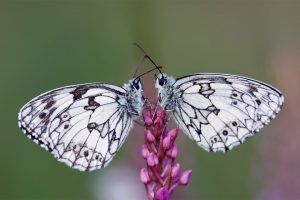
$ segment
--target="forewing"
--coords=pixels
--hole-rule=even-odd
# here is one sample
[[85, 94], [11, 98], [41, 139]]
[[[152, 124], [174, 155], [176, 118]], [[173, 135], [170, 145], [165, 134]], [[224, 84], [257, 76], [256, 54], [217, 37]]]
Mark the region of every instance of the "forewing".
[[125, 90], [119, 87], [111, 85], [98, 83], [92, 83], [61, 88], [45, 93], [28, 102], [19, 112], [19, 126], [26, 135], [35, 142], [53, 154], [56, 159], [67, 164], [69, 166], [84, 171], [90, 171], [105, 167], [111, 160], [122, 144], [128, 133], [132, 124], [132, 120], [125, 111], [120, 104], [119, 100], [125, 101]]
[[284, 100], [283, 95], [276, 89], [264, 83], [244, 77], [231, 75], [217, 74], [196, 74], [178, 79], [174, 86], [177, 89], [182, 93], [174, 114], [175, 119], [191, 139], [197, 142], [198, 145], [209, 151], [225, 151], [229, 150], [245, 141], [245, 139], [256, 133], [273, 119], [280, 110]]

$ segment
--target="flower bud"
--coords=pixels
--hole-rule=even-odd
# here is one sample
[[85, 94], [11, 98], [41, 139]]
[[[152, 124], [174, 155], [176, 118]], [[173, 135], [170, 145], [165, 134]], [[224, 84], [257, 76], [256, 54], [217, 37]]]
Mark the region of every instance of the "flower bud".
[[162, 187], [156, 191], [156, 195], [155, 195], [157, 199], [158, 200], [168, 200], [169, 198], [169, 193], [167, 189], [163, 187]]
[[147, 159], [147, 158], [149, 155], [149, 151], [147, 147], [147, 145], [143, 144], [141, 149], [141, 153], [143, 158]]
[[150, 116], [146, 115], [143, 115], [144, 120], [145, 124], [146, 125], [150, 126], [152, 123], [152, 118], [151, 120]]
[[179, 180], [179, 184], [182, 185], [187, 185], [189, 182], [192, 171], [193, 170], [185, 170], [181, 175]]
[[166, 151], [167, 156], [172, 159], [175, 159], [178, 153], [178, 149], [176, 144], [174, 142], [172, 146], [167, 152]]
[[147, 142], [152, 143], [155, 139], [155, 138], [151, 131], [149, 130], [147, 130], [146, 133]]
[[174, 128], [168, 131], [168, 135], [170, 135], [172, 140], [174, 141], [176, 138], [178, 134], [178, 128]]
[[140, 179], [142, 183], [146, 184], [150, 182], [150, 178], [148, 174], [148, 172], [146, 168], [142, 168], [140, 172]]
[[164, 150], [168, 150], [170, 147], [172, 143], [171, 141], [171, 137], [172, 136], [168, 135], [167, 136], [163, 138], [163, 146]]
[[172, 167], [171, 171], [171, 175], [172, 179], [174, 179], [178, 177], [180, 170], [180, 165], [181, 164], [177, 163]]
[[151, 167], [152, 167], [158, 164], [158, 158], [152, 151], [147, 158], [147, 164]]

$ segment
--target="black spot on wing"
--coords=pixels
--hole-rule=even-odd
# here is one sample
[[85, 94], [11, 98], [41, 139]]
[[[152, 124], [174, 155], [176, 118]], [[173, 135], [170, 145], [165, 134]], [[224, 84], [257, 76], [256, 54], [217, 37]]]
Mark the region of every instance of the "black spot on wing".
[[83, 153], [85, 157], [88, 157], [89, 153], [88, 149], [87, 151], [86, 149]]
[[249, 85], [249, 90], [248, 91], [251, 95], [255, 96], [254, 92], [258, 92], [257, 86], [256, 88], [254, 85]]
[[260, 103], [262, 102], [258, 99], [255, 100], [258, 105], [262, 104]]
[[69, 93], [73, 95], [73, 100], [75, 101], [81, 98], [83, 94], [84, 95], [88, 90], [88, 87], [87, 87], [83, 85], [81, 86], [79, 86], [73, 91]]
[[87, 125], [88, 130], [91, 132], [93, 132], [91, 131], [99, 126], [94, 122], [90, 123]]
[[39, 114], [39, 118], [41, 119], [45, 118], [46, 114], [47, 113], [43, 112]]
[[69, 124], [65, 124], [64, 127], [64, 129], [68, 129], [69, 128]]
[[228, 135], [228, 131], [226, 130], [225, 130], [222, 132], [224, 136], [227, 136]]
[[52, 107], [55, 103], [55, 101], [54, 100], [50, 100], [46, 105], [44, 108], [44, 109], [48, 109]]
[[95, 96], [91, 96], [90, 98], [89, 96], [88, 103], [90, 106], [100, 106], [100, 104], [99, 103], [95, 101]]
[[85, 106], [84, 109], [87, 110], [94, 110], [100, 106], [100, 104], [99, 103], [95, 101], [95, 96], [92, 96], [88, 98], [88, 106]]
[[228, 152], [229, 150], [229, 149], [226, 145], [225, 147], [225, 152]]

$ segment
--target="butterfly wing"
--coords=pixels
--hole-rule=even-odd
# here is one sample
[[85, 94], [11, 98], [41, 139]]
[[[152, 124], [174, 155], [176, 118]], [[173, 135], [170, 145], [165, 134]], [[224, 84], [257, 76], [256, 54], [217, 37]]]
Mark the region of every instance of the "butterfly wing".
[[195, 74], [177, 79], [173, 86], [175, 91], [179, 92], [177, 105], [174, 111], [174, 118], [189, 137], [195, 141], [200, 146], [209, 151], [227, 151], [240, 144], [247, 138], [256, 133], [273, 119], [280, 110], [284, 100], [283, 95], [276, 89], [271, 86], [261, 82], [241, 76], [218, 74]]
[[83, 171], [90, 171], [104, 167], [109, 163], [124, 141], [132, 125], [132, 119], [127, 113], [122, 102], [125, 102], [125, 97], [126, 91], [122, 88], [108, 84], [96, 83], [91, 83], [60, 88], [43, 94], [35, 98], [26, 104], [19, 112], [19, 125], [22, 130], [28, 137], [54, 155], [55, 158], [73, 168]]

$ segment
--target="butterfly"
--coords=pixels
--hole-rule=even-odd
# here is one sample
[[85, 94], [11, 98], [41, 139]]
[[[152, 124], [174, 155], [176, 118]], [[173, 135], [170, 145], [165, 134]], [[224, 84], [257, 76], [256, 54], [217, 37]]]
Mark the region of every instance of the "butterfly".
[[280, 110], [284, 102], [284, 98], [281, 92], [275, 88], [269, 85], [259, 81], [245, 77], [235, 75], [211, 73], [203, 73], [185, 76], [177, 79], [162, 73], [155, 77], [155, 86], [158, 92], [158, 101], [165, 111], [171, 111], [174, 119], [185, 133], [202, 148], [209, 152], [228, 151], [244, 142], [246, 138], [254, 135], [274, 118]]
[[134, 120], [140, 116], [144, 102], [144, 99], [142, 95], [143, 87], [139, 78], [134, 78], [127, 83], [122, 87], [109, 84], [99, 83], [91, 83], [64, 87], [53, 90], [40, 95], [28, 102], [20, 111], [18, 115], [18, 120], [19, 126], [26, 135], [32, 140], [53, 154], [55, 158], [73, 168], [83, 171], [91, 171], [105, 167], [110, 162], [125, 140], [132, 126]]

